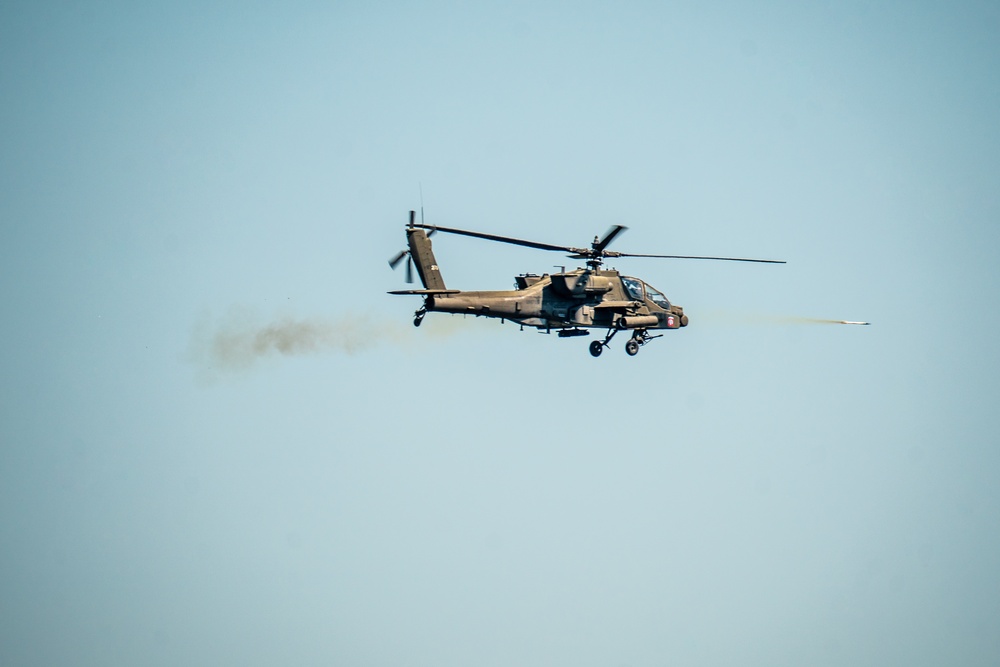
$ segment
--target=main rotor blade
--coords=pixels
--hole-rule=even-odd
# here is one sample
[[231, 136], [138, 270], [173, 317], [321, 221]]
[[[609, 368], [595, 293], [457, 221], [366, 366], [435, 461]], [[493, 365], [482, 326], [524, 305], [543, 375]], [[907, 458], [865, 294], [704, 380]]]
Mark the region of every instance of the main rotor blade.
[[690, 256], [670, 255], [648, 254], [620, 253], [611, 251], [604, 254], [608, 257], [634, 257], [657, 258], [680, 259], [714, 260], [719, 261], [732, 261], [762, 263], [785, 264], [784, 260], [757, 259], [749, 258], [722, 257], [706, 256]]
[[409, 250], [403, 250], [389, 260], [389, 264], [391, 268], [395, 269], [402, 260], [402, 259], [408, 255]]
[[628, 229], [627, 227], [620, 225], [615, 225], [608, 230], [605, 235], [593, 248], [595, 252], [600, 253], [622, 232]]
[[587, 253], [588, 251], [577, 248], [553, 245], [497, 235], [440, 226], [434, 225], [416, 224], [415, 227], [433, 230], [478, 238], [544, 250], [554, 251], [577, 252]]

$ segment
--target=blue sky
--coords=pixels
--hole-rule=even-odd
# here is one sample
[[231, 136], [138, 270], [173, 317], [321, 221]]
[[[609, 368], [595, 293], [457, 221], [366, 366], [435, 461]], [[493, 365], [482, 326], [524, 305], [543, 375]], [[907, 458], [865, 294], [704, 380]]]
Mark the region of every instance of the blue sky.
[[[11, 3], [0, 9], [0, 269], [4, 324], [0, 416], [0, 663], [16, 665], [303, 665], [992, 664], [1000, 651], [1000, 585], [997, 309], [1000, 182], [1000, 11], [988, 3], [383, 3], [109, 3]], [[687, 310], [692, 325], [656, 341], [631, 359], [617, 345], [595, 360], [585, 339], [558, 339], [494, 322], [431, 315], [420, 330], [409, 326], [417, 302], [384, 294], [405, 284], [385, 261], [403, 246], [407, 211], [421, 204], [428, 221], [558, 244], [583, 245], [615, 223], [629, 226], [614, 247], [627, 252], [775, 257], [787, 266], [621, 260], [616, 268], [645, 279]], [[518, 274], [570, 263], [558, 255], [441, 234], [433, 242], [448, 287], [503, 290]], [[267, 329], [302, 333], [288, 353], [247, 343]], [[810, 324], [803, 318], [869, 320], [871, 328]]]

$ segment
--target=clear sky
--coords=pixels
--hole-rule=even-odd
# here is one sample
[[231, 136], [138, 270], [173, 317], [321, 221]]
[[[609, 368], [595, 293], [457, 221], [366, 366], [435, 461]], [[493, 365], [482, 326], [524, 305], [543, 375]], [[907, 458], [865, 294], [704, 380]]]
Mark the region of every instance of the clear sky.
[[[1000, 10], [991, 2], [470, 3], [176, 2], [8, 2], [0, 6], [0, 279], [3, 331], [0, 384], [0, 663], [7, 665], [901, 665], [994, 665], [1000, 652], [1000, 356], [997, 351], [1000, 225]], [[406, 285], [385, 261], [403, 247], [406, 212], [422, 202], [427, 221], [558, 244], [583, 245], [615, 223], [630, 226], [613, 247], [626, 252], [752, 256], [786, 259], [784, 266], [621, 259], [616, 268], [644, 279], [686, 309], [692, 323], [626, 357], [619, 340], [598, 360], [587, 354], [588, 339], [560, 339], [500, 323], [432, 314], [419, 330], [409, 324], [418, 300], [385, 294]], [[439, 234], [434, 247], [448, 287], [505, 290], [518, 274], [574, 263], [556, 254]], [[871, 328], [812, 324], [804, 318], [870, 320]]]

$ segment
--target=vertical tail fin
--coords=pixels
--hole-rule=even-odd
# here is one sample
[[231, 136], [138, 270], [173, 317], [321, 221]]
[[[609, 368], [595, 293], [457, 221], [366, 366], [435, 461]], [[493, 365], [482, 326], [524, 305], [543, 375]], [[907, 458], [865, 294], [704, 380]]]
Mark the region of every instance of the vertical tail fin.
[[410, 227], [406, 229], [411, 257], [415, 263], [419, 277], [425, 289], [436, 290], [442, 290], [446, 289], [441, 273], [434, 256], [431, 242], [424, 230], [419, 228]]

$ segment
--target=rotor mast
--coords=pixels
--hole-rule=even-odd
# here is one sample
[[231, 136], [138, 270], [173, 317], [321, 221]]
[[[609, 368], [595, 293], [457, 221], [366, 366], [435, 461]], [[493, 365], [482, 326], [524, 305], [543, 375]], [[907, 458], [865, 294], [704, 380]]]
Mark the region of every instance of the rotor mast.
[[602, 238], [595, 235], [594, 240], [589, 251], [584, 249], [570, 256], [579, 259], [585, 259], [588, 267], [591, 271], [598, 271], [603, 262], [603, 257], [608, 256], [617, 256], [617, 253], [606, 251], [607, 246], [622, 232], [628, 228], [621, 225], [613, 225]]

